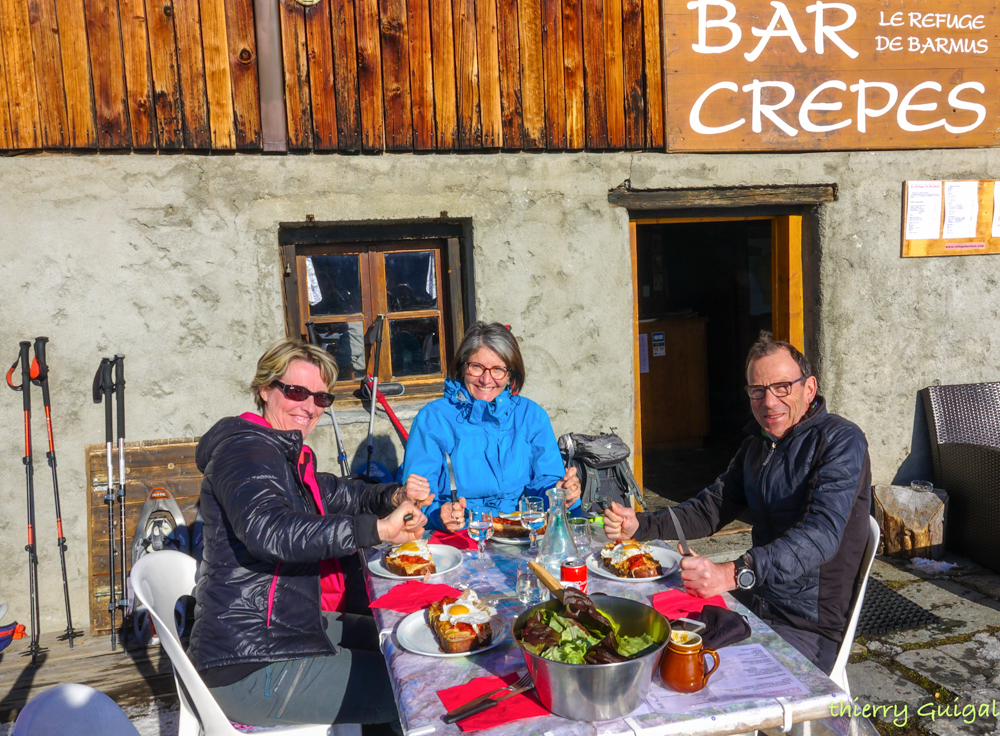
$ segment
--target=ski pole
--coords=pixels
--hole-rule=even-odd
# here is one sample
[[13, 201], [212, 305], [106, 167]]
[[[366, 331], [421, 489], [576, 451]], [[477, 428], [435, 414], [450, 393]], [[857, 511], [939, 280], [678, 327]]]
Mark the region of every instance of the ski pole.
[[126, 620], [128, 604], [127, 598], [126, 541], [126, 528], [125, 509], [126, 489], [125, 470], [126, 466], [125, 455], [125, 427], [124, 394], [125, 383], [123, 362], [125, 357], [123, 354], [116, 354], [114, 359], [115, 379], [114, 384], [116, 395], [117, 423], [117, 438], [119, 469], [117, 494], [119, 509], [119, 529], [121, 556], [120, 573], [120, 585], [121, 597], [117, 603], [122, 610], [123, 636], [123, 648], [127, 650], [128, 636], [128, 626]]
[[111, 648], [113, 652], [116, 648], [116, 616], [117, 608], [116, 585], [116, 572], [114, 554], [114, 500], [112, 447], [113, 443], [113, 426], [111, 396], [113, 390], [112, 373], [113, 362], [108, 358], [103, 358], [94, 379], [93, 390], [94, 403], [105, 403], [107, 482], [106, 493], [103, 500], [108, 504], [107, 518], [108, 522], [109, 594], [108, 608], [111, 620]]
[[46, 423], [49, 450], [46, 455], [52, 476], [57, 533], [57, 543], [60, 559], [67, 624], [65, 633], [58, 638], [68, 640], [70, 649], [73, 649], [75, 637], [82, 636], [84, 632], [78, 632], [73, 628], [65, 557], [66, 541], [63, 531], [57, 473], [57, 466], [51, 416], [51, 407], [48, 377], [48, 367], [45, 357], [45, 347], [48, 337], [37, 337], [34, 344], [34, 358], [32, 366], [33, 383], [41, 387]]
[[[19, 345], [19, 357], [12, 365], [6, 376], [7, 383], [13, 390], [22, 392], [25, 436], [25, 454], [23, 460], [26, 476], [27, 518], [27, 532], [28, 542], [24, 550], [28, 552], [29, 572], [29, 598], [31, 633], [31, 640], [27, 654], [31, 655], [32, 665], [36, 664], [38, 655], [40, 651], [38, 627], [40, 623], [37, 558], [34, 535], [35, 516], [33, 482], [33, 467], [31, 441], [30, 402], [31, 366], [29, 358], [31, 343], [23, 340]], [[21, 367], [22, 381], [18, 387], [13, 384], [13, 374], [19, 363]]]
[[374, 362], [372, 371], [369, 376], [371, 383], [370, 418], [367, 447], [367, 462], [365, 475], [370, 476], [373, 453], [373, 434], [376, 405], [375, 395], [378, 387], [378, 375], [383, 327], [385, 315], [380, 313], [369, 331], [370, 336], [374, 330], [372, 339], [374, 346]]
[[338, 460], [343, 478], [345, 478], [351, 474], [350, 467], [348, 461], [347, 454], [341, 436], [338, 423], [332, 405], [328, 410], [330, 414], [334, 429], [338, 453]]

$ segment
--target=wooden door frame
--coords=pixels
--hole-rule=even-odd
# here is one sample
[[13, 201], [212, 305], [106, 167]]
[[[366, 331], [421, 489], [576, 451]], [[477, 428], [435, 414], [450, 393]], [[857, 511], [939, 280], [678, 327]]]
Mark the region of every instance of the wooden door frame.
[[721, 214], [717, 216], [631, 218], [629, 224], [629, 231], [632, 277], [634, 432], [633, 473], [640, 488], [643, 489], [643, 463], [641, 421], [641, 400], [639, 388], [640, 373], [638, 344], [639, 330], [637, 232], [639, 225], [765, 220], [771, 221], [772, 293], [772, 332], [775, 339], [787, 341], [804, 353], [804, 299], [802, 253], [802, 214], [737, 216]]

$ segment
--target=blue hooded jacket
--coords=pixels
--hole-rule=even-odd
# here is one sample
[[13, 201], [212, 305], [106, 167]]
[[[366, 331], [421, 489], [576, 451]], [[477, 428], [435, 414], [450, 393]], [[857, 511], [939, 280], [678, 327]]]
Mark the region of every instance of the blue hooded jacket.
[[446, 458], [450, 455], [455, 477], [457, 496], [466, 498], [469, 506], [488, 505], [500, 512], [515, 512], [521, 496], [542, 495], [563, 477], [564, 468], [549, 417], [539, 405], [527, 398], [511, 394], [507, 388], [492, 401], [472, 400], [462, 384], [447, 378], [443, 397], [425, 406], [414, 419], [407, 442], [402, 475], [404, 479], [413, 473], [426, 477], [436, 498], [424, 511], [432, 528], [442, 529], [439, 505], [452, 500]]

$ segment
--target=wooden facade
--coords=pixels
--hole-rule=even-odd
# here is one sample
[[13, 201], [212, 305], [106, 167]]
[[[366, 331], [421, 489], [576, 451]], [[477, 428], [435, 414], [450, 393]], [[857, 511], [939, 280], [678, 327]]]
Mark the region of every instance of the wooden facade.
[[[324, 0], [306, 8], [291, 0], [277, 1], [287, 130], [287, 150], [297, 152], [663, 149], [664, 142], [660, 0]], [[254, 152], [264, 150], [254, 0], [20, 0], [0, 0], [0, 151], [17, 152], [34, 150]]]

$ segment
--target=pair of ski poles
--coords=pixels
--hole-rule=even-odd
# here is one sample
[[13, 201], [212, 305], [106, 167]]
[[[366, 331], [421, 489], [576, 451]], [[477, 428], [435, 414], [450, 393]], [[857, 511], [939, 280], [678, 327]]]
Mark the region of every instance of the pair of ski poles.
[[[116, 650], [116, 613], [118, 608], [122, 609], [122, 646], [127, 652], [128, 632], [125, 619], [127, 612], [127, 593], [125, 499], [126, 495], [124, 437], [124, 354], [118, 354], [113, 358], [102, 358], [93, 382], [93, 403], [105, 403], [107, 485], [104, 500], [107, 504], [109, 577], [110, 587], [108, 608], [111, 619], [111, 650]], [[116, 597], [116, 582], [114, 508], [116, 497], [119, 509], [119, 542], [121, 553], [120, 586], [121, 597]], [[113, 443], [114, 437], [112, 399], [114, 393], [117, 412], [117, 441], [119, 473], [117, 486], [113, 482]]]
[[[38, 582], [38, 561], [35, 540], [35, 515], [31, 434], [31, 412], [30, 387], [32, 383], [41, 387], [46, 420], [49, 449], [46, 455], [52, 474], [57, 533], [57, 544], [60, 558], [67, 627], [59, 639], [68, 641], [72, 650], [74, 638], [84, 635], [73, 628], [65, 558], [66, 540], [63, 532], [57, 474], [57, 467], [51, 416], [51, 405], [48, 379], [49, 368], [45, 358], [45, 347], [48, 337], [37, 337], [34, 344], [34, 358], [30, 360], [31, 342], [25, 341], [19, 342], [19, 355], [7, 372], [6, 381], [11, 389], [22, 392], [23, 402], [25, 437], [25, 454], [23, 460], [25, 466], [26, 480], [28, 543], [25, 548], [29, 558], [29, 597], [31, 632], [31, 640], [28, 651], [34, 665], [40, 652], [39, 635], [40, 616]], [[21, 385], [14, 385], [13, 377], [19, 363], [21, 367]]]

